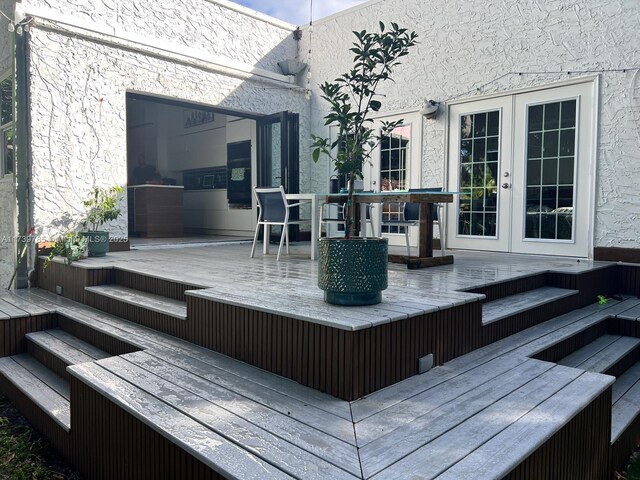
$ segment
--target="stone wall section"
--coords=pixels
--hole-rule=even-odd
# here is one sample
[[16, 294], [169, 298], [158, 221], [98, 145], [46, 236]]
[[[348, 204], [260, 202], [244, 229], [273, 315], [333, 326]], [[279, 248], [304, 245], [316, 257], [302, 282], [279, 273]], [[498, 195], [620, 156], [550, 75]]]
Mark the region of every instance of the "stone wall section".
[[[353, 30], [376, 30], [378, 21], [393, 22], [418, 33], [420, 43], [410, 54], [394, 75], [395, 83], [387, 85], [381, 92], [384, 112], [419, 110], [424, 101], [471, 98], [529, 87], [544, 86], [582, 76], [600, 75], [598, 138], [596, 174], [594, 246], [640, 248], [640, 148], [640, 75], [636, 69], [623, 72], [600, 72], [601, 70], [640, 67], [640, 49], [638, 45], [638, 26], [640, 22], [640, 9], [635, 1], [556, 0], [528, 2], [445, 0], [373, 0], [342, 14], [315, 21], [311, 31], [304, 27], [301, 51], [307, 52], [311, 36], [311, 132], [326, 133], [322, 119], [327, 106], [319, 97], [318, 83], [326, 79], [332, 79], [350, 67], [351, 55], [347, 48], [353, 41]], [[422, 186], [437, 186], [445, 184], [446, 120], [441, 109], [436, 119], [423, 122]], [[573, 74], [533, 74], [529, 72], [554, 72], [568, 70]], [[316, 165], [317, 172], [325, 173], [327, 165]], [[575, 73], [591, 69], [595, 73]]]

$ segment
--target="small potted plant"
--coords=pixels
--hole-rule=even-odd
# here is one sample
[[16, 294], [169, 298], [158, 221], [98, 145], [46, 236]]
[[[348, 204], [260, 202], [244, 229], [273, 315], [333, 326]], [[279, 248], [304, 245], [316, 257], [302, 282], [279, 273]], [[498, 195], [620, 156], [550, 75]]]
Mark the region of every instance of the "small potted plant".
[[371, 115], [380, 110], [381, 106], [376, 91], [380, 83], [390, 80], [393, 70], [416, 43], [417, 34], [392, 23], [390, 30], [380, 21], [379, 26], [380, 32], [372, 33], [365, 31], [353, 32], [357, 39], [350, 50], [354, 55], [352, 69], [335, 80], [321, 84], [322, 98], [330, 104], [329, 112], [325, 117], [325, 125], [336, 125], [339, 129], [333, 142], [328, 138], [312, 135], [312, 157], [317, 162], [323, 153], [333, 162], [338, 173], [347, 176], [348, 184], [347, 213], [344, 238], [321, 238], [319, 246], [319, 265], [318, 286], [325, 291], [325, 302], [343, 305], [363, 305], [379, 303], [381, 299], [381, 291], [387, 288], [387, 240], [379, 238], [368, 239], [352, 238], [355, 224], [355, 208], [353, 197], [355, 179], [363, 179], [363, 166], [383, 137], [390, 135], [403, 121], [382, 122], [379, 131], [374, 130]]
[[43, 270], [45, 270], [52, 261], [55, 256], [60, 256], [65, 257], [65, 262], [69, 265], [78, 260], [84, 255], [87, 250], [89, 243], [89, 239], [78, 232], [72, 231], [66, 234], [60, 239], [53, 244], [52, 249], [43, 265]]
[[123, 188], [119, 186], [113, 186], [109, 188], [95, 187], [88, 198], [83, 204], [87, 210], [87, 214], [81, 225], [86, 230], [80, 233], [88, 238], [89, 245], [88, 249], [89, 256], [98, 257], [105, 256], [109, 249], [109, 232], [98, 230], [102, 225], [119, 217], [121, 211], [118, 207], [118, 202], [123, 192]]

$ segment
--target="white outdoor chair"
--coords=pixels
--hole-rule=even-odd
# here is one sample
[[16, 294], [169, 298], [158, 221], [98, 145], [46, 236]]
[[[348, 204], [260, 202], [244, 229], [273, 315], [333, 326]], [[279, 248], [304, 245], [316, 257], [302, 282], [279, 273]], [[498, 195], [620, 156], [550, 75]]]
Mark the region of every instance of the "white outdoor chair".
[[[420, 218], [419, 214], [420, 210], [420, 205], [416, 203], [404, 203], [402, 213], [402, 218], [398, 219], [382, 220], [382, 226], [393, 226], [404, 227], [405, 238], [407, 250], [407, 256], [410, 256], [409, 226], [419, 226]], [[445, 256], [445, 246], [444, 229], [441, 223], [443, 204], [435, 202], [432, 206], [432, 216], [433, 224], [438, 226], [440, 238], [441, 254]], [[437, 188], [409, 189], [409, 192], [418, 193], [441, 192], [443, 188], [439, 187]]]
[[283, 186], [275, 188], [256, 188], [254, 189], [259, 211], [258, 220], [255, 233], [250, 257], [253, 259], [260, 228], [260, 226], [264, 226], [264, 250], [266, 251], [269, 239], [271, 225], [278, 225], [282, 227], [282, 231], [279, 246], [277, 257], [277, 262], [279, 260], [283, 243], [286, 239], [286, 252], [289, 253], [289, 242], [288, 225], [311, 224], [311, 219], [298, 219], [294, 220], [290, 219], [290, 210], [307, 202], [288, 203]]

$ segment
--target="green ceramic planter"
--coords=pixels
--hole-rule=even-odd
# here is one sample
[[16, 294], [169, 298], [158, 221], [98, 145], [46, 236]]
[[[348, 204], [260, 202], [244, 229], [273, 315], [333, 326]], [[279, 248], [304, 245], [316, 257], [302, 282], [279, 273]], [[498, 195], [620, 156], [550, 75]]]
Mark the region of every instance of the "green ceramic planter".
[[88, 232], [81, 232], [82, 235], [89, 239], [88, 248], [88, 253], [89, 257], [100, 257], [105, 256], [109, 249], [109, 232], [101, 231], [92, 231]]
[[382, 298], [381, 292], [388, 287], [387, 261], [388, 257], [388, 239], [374, 238], [354, 238], [347, 240], [340, 238], [322, 238], [319, 242], [319, 260], [318, 287], [325, 291], [324, 299], [328, 303], [339, 305], [370, 305], [380, 303]]

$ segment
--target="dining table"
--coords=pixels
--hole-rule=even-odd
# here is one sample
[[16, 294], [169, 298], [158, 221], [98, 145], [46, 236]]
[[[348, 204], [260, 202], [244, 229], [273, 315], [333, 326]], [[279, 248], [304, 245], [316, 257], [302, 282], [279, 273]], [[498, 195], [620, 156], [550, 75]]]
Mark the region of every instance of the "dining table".
[[[389, 261], [393, 263], [405, 263], [409, 269], [416, 269], [431, 266], [451, 264], [455, 261], [452, 255], [433, 257], [433, 228], [432, 205], [438, 203], [452, 203], [457, 192], [423, 192], [401, 191], [384, 191], [382, 192], [354, 192], [354, 202], [360, 204], [410, 203], [417, 203], [420, 207], [419, 234], [418, 256], [396, 255], [389, 255]], [[347, 197], [346, 193], [327, 195], [325, 201], [330, 202], [344, 202]], [[360, 208], [360, 224], [365, 226], [366, 214], [366, 208]], [[366, 236], [366, 228], [361, 232], [361, 236]], [[358, 226], [355, 231], [359, 231]]]

